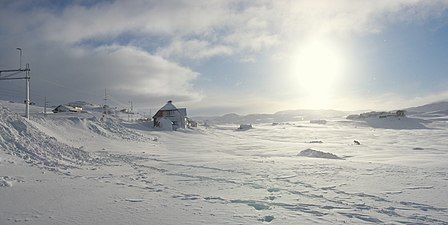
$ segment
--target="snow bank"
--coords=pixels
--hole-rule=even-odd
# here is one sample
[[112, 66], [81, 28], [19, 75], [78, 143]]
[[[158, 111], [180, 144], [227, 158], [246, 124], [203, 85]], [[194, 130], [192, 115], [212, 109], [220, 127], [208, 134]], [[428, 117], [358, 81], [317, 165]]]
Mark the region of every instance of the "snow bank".
[[49, 136], [38, 129], [21, 116], [10, 111], [8, 108], [1, 106], [0, 111], [0, 148], [9, 154], [18, 156], [24, 159], [29, 163], [35, 164], [40, 166], [49, 167], [61, 166], [66, 167], [72, 167], [91, 160], [89, 154], [79, 149], [60, 143], [53, 137]]
[[297, 155], [299, 156], [315, 158], [319, 158], [334, 159], [343, 159], [338, 156], [334, 154], [320, 151], [311, 149], [306, 149], [302, 151]]
[[377, 118], [373, 117], [371, 118], [367, 118], [364, 120], [368, 126], [375, 128], [392, 129], [427, 129], [427, 127], [423, 124], [424, 120], [414, 118], [402, 117], [397, 117]]
[[58, 134], [54, 136], [57, 137], [61, 134], [70, 136], [70, 133], [84, 133], [88, 132], [89, 135], [94, 134], [102, 136], [111, 139], [139, 141], [149, 141], [149, 138], [145, 137], [134, 129], [129, 129], [119, 121], [119, 119], [111, 117], [101, 117], [102, 114], [88, 113], [83, 114], [63, 113], [58, 113], [44, 117], [34, 117], [33, 120], [42, 126], [58, 132]]
[[319, 124], [324, 125], [328, 122], [327, 121], [322, 119], [318, 119], [316, 120], [310, 120], [310, 123], [315, 124]]

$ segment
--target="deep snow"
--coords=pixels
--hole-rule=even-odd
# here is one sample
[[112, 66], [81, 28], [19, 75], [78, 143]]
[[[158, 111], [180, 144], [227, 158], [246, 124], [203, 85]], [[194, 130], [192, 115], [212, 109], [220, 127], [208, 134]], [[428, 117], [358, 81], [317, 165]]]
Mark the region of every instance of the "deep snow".
[[[448, 224], [448, 122], [427, 117], [380, 123], [384, 121], [353, 121], [336, 118], [326, 118], [327, 124], [312, 124], [308, 120], [279, 123], [253, 124], [253, 128], [239, 133], [235, 124], [207, 126], [192, 130], [169, 131], [153, 131], [145, 124], [124, 121], [114, 117], [102, 118], [100, 113], [68, 113], [43, 115], [40, 107], [33, 107], [30, 121], [16, 114], [22, 110], [22, 105], [0, 102], [0, 224], [344, 224], [370, 224], [374, 223], [405, 224]], [[309, 157], [298, 156], [305, 149], [313, 149], [307, 152]], [[414, 121], [425, 126], [415, 130]], [[329, 159], [332, 154], [345, 160]], [[360, 145], [353, 144], [353, 140], [360, 140]]]

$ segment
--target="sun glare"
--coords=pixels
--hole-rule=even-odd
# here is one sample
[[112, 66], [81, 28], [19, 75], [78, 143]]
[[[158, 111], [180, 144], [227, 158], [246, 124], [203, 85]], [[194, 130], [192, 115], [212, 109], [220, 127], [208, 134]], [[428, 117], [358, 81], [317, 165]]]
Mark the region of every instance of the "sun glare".
[[343, 59], [343, 55], [336, 46], [330, 42], [322, 40], [314, 40], [304, 44], [292, 53], [290, 61], [290, 69], [289, 73], [290, 75], [291, 85], [300, 93], [302, 105], [311, 108], [325, 108], [330, 106], [332, 97], [336, 94], [335, 85], [343, 79], [345, 64]]

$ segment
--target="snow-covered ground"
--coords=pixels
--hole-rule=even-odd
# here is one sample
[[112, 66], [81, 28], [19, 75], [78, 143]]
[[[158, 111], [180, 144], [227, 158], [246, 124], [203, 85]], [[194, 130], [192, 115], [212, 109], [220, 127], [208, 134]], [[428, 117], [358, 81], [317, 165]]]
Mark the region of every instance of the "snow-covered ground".
[[275, 125], [271, 123], [253, 124], [253, 129], [237, 130], [238, 125], [217, 125], [173, 132], [152, 131], [147, 125], [108, 117], [104, 118], [98, 113], [62, 113], [43, 115], [42, 108], [32, 106], [30, 121], [15, 113], [23, 114], [23, 105], [2, 102], [0, 104], [0, 224], [345, 224], [448, 224], [448, 124], [446, 120], [426, 118], [409, 118], [389, 121], [379, 120], [353, 121], [342, 119], [326, 119], [326, 124], [315, 124], [308, 121], [292, 121]]

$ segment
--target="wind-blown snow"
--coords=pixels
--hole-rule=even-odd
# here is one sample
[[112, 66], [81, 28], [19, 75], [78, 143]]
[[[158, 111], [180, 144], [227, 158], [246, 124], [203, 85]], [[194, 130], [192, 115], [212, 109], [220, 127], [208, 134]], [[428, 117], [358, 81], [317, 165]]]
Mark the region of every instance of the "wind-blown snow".
[[[448, 224], [448, 211], [446, 193], [448, 189], [448, 124], [444, 121], [425, 118], [426, 129], [393, 129], [375, 128], [362, 121], [355, 121], [327, 117], [325, 125], [309, 123], [308, 119], [275, 124], [256, 124], [254, 129], [244, 132], [235, 132], [236, 124], [210, 126], [176, 132], [154, 131], [144, 123], [123, 121], [118, 117], [106, 116], [96, 113], [72, 113], [44, 115], [34, 110], [29, 121], [16, 114], [16, 106], [2, 103], [0, 116], [0, 224], [241, 224]], [[317, 158], [296, 156], [302, 150], [303, 155]], [[357, 140], [362, 144], [356, 145], [352, 140]], [[345, 160], [332, 160], [339, 157]]]
[[9, 110], [5, 107], [1, 106], [0, 111], [0, 147], [6, 151], [9, 154], [18, 156], [30, 163], [50, 167], [70, 166], [79, 165], [85, 162], [91, 161], [89, 154], [79, 149], [60, 143], [53, 137], [47, 135], [29, 123], [25, 119]]

